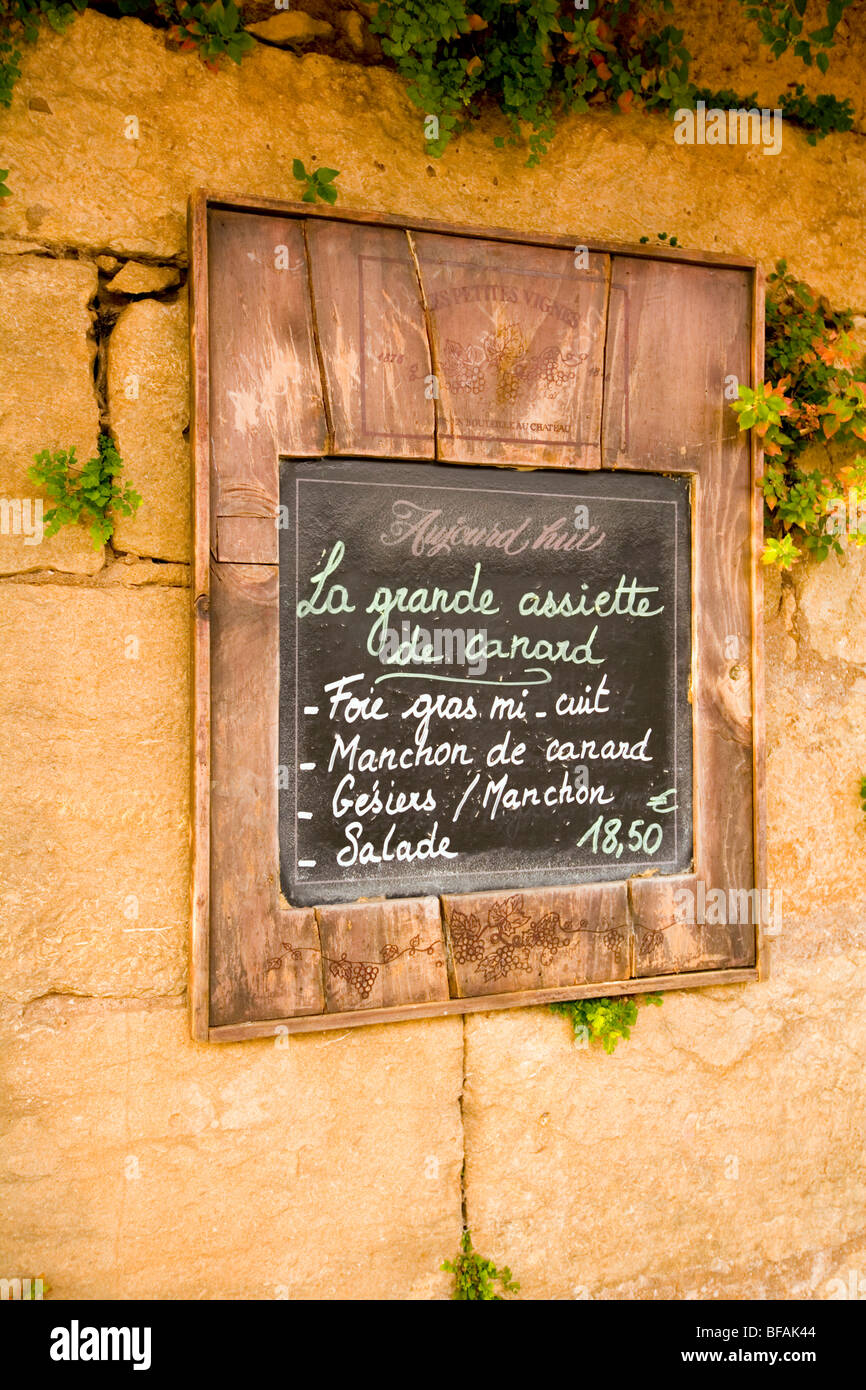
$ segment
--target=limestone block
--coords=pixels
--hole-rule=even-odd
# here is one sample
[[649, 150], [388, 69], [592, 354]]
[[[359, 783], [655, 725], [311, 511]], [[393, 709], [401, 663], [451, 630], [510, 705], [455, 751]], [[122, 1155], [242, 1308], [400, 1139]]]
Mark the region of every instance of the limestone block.
[[866, 546], [858, 547], [852, 538], [845, 537], [844, 555], [830, 554], [825, 562], [806, 565], [795, 575], [798, 612], [806, 624], [809, 646], [824, 660], [836, 660], [863, 666], [866, 661]]
[[461, 1228], [459, 1096], [462, 1078], [462, 1023], [452, 1018], [230, 1045], [193, 1044], [181, 1004], [127, 1005], [57, 999], [41, 1001], [4, 1026], [0, 1055], [4, 1155], [0, 1177], [0, 1268], [42, 1272], [56, 1298], [424, 1299], [449, 1297], [450, 1279], [438, 1266], [458, 1248]]
[[51, 568], [72, 573], [95, 573], [103, 563], [103, 549], [95, 551], [85, 526], [65, 527], [52, 539], [40, 538], [45, 525], [38, 525], [37, 498], [42, 500], [42, 514], [52, 506], [43, 490], [29, 479], [28, 470], [40, 450], [76, 448], [79, 465], [96, 453], [98, 415], [93, 376], [94, 345], [88, 306], [97, 289], [97, 274], [92, 265], [23, 255], [0, 258], [0, 469], [0, 498], [9, 505], [0, 513], [0, 574]]
[[189, 421], [189, 371], [186, 300], [171, 305], [143, 299], [124, 309], [114, 326], [108, 346], [108, 398], [111, 423], [124, 464], [124, 477], [143, 498], [134, 518], [118, 517], [113, 540], [114, 549], [138, 555], [185, 562], [190, 558], [191, 511], [189, 449], [184, 433]]
[[1, 238], [0, 243], [0, 256], [21, 255], [31, 253], [44, 253], [45, 249], [40, 243], [29, 241], [23, 241], [13, 238]]
[[177, 994], [185, 988], [189, 889], [188, 760], [188, 589], [111, 589], [7, 583], [0, 585], [0, 630], [3, 649], [0, 682], [0, 828], [0, 997], [22, 1001], [52, 991], [107, 995]]
[[123, 267], [109, 282], [108, 289], [113, 293], [136, 296], [158, 293], [177, 284], [179, 280], [179, 272], [174, 267], [166, 266], [147, 265], [139, 262], [129, 261]]
[[359, 53], [363, 51], [365, 44], [366, 25], [364, 19], [357, 11], [351, 10], [339, 11], [337, 18], [337, 22], [352, 48]]
[[826, 1279], [845, 1263], [842, 1251], [864, 1247], [866, 1179], [863, 1151], [866, 1084], [860, 1059], [866, 1040], [866, 1005], [861, 984], [866, 952], [860, 949], [840, 972], [787, 969], [784, 981], [666, 995], [662, 1008], [644, 1007], [631, 1039], [610, 1056], [574, 1045], [569, 1022], [540, 1009], [468, 1016], [465, 1105], [467, 1214], [476, 1248], [510, 1269], [521, 1284], [520, 1298], [624, 1298], [827, 1297]]
[[278, 44], [305, 44], [321, 38], [326, 38], [333, 34], [333, 26], [325, 21], [321, 21], [302, 11], [289, 11], [277, 14], [270, 18], [247, 26], [250, 33], [271, 43]]

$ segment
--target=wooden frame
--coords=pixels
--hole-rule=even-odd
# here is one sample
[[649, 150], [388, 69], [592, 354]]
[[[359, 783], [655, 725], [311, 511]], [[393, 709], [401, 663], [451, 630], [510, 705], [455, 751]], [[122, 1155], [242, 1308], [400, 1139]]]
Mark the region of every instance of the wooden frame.
[[[676, 248], [585, 243], [577, 236], [542, 236], [200, 192], [191, 201], [194, 528], [193, 669], [194, 679], [192, 921], [190, 987], [191, 1030], [195, 1039], [221, 1041], [591, 997], [750, 981], [766, 976], [767, 958], [760, 921], [726, 926], [681, 924], [672, 913], [673, 889], [703, 884], [726, 892], [764, 888], [765, 860], [761, 606], [762, 503], [756, 483], [763, 463], [756, 439], [740, 435], [723, 395], [726, 382], [760, 380], [763, 357], [763, 278], [752, 260]], [[631, 469], [691, 475], [693, 483], [693, 603], [694, 863], [691, 875], [623, 880], [616, 960], [598, 961], [573, 984], [456, 997], [451, 919], [461, 895], [355, 904], [352, 912], [378, 931], [384, 918], [441, 933], [440, 975], [447, 965], [450, 988], [434, 987], [407, 963], [400, 992], [346, 1008], [326, 975], [327, 942], [340, 940], [346, 925], [338, 909], [292, 908], [280, 895], [276, 781], [279, 672], [277, 533], [279, 459], [358, 455], [510, 466]], [[459, 436], [446, 399], [427, 415], [421, 405], [405, 437], [386, 438], [395, 418], [386, 383], [374, 383], [383, 443], [366, 444], [354, 400], [333, 377], [335, 352], [354, 370], [358, 326], [351, 294], [323, 298], [327, 257], [350, 243], [357, 258], [386, 243], [394, 260], [388, 276], [405, 341], [437, 371], [440, 350], [431, 285], [442, 246], [465, 256], [519, 256], [541, 277], [553, 275], [551, 254], [584, 250], [592, 260], [595, 312], [601, 327], [597, 395], [580, 406], [587, 442], [557, 456], [549, 445]], [[533, 898], [610, 893], [609, 883], [528, 891]], [[288, 273], [269, 275], [278, 252]]]

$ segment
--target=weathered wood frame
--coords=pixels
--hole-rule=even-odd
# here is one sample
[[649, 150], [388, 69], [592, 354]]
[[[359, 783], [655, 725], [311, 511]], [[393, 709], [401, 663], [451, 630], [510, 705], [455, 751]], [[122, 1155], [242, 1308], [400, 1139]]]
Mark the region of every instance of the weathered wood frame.
[[[767, 977], [768, 959], [762, 924], [730, 927], [707, 948], [702, 927], [690, 928], [702, 968], [688, 970], [673, 950], [664, 968], [638, 974], [636, 936], [669, 919], [673, 888], [699, 882], [724, 889], [765, 888], [764, 750], [760, 551], [762, 547], [761, 452], [756, 436], [743, 442], [721, 400], [721, 381], [732, 374], [731, 323], [714, 304], [727, 293], [746, 302], [749, 322], [741, 324], [739, 379], [760, 380], [763, 364], [763, 276], [754, 262], [740, 257], [522, 233], [200, 192], [190, 202], [194, 526], [192, 835], [191, 1030], [195, 1039], [222, 1041], [593, 997], [752, 981]], [[316, 910], [291, 908], [280, 896], [277, 832], [278, 584], [275, 537], [279, 457], [347, 456], [355, 450], [336, 447], [316, 324], [311, 322], [323, 426], [317, 438], [301, 438], [278, 393], [282, 363], [266, 330], [271, 307], [253, 293], [243, 239], [265, 221], [304, 248], [307, 287], [310, 269], [305, 228], [318, 220], [572, 251], [578, 242], [607, 260], [604, 390], [598, 462], [565, 465], [690, 474], [693, 482], [693, 603], [694, 861], [692, 875], [628, 879], [628, 955], [625, 976], [580, 984], [326, 1013], [314, 1001], [318, 981], [300, 967], [290, 991], [275, 992], [263, 1003], [257, 973], [267, 943], [285, 933], [314, 943], [319, 939]], [[718, 364], [718, 402], [698, 375], [691, 396], [663, 378], [672, 360], [655, 367], [654, 337], [628, 345], [627, 295], [639, 304], [673, 300], [665, 329], [670, 345], [681, 335], [685, 375], [701, 342], [706, 365]], [[620, 358], [633, 384], [628, 452], [607, 389]], [[225, 214], [234, 229], [215, 274], [210, 258], [209, 218]], [[242, 377], [229, 413], [224, 364], [240, 346], [243, 341]], [[212, 349], [215, 332], [222, 343], [223, 376], [214, 379]], [[549, 466], [526, 449], [517, 451], [525, 465]], [[440, 457], [420, 448], [416, 455], [384, 451], [383, 457]], [[223, 986], [214, 979], [213, 954], [218, 946]], [[250, 392], [246, 418], [237, 402]]]

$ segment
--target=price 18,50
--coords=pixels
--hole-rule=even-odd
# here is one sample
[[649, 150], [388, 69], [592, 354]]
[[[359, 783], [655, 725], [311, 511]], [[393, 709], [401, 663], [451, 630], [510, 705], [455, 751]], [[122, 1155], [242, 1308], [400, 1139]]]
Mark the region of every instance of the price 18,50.
[[642, 852], [651, 856], [659, 849], [663, 836], [662, 826], [657, 822], [646, 822], [642, 819], [633, 820], [628, 828], [625, 844], [620, 836], [623, 826], [621, 819], [615, 818], [604, 819], [601, 814], [577, 843], [579, 848], [590, 841], [593, 854], [601, 853], [619, 859], [627, 845], [628, 850], [635, 854]]

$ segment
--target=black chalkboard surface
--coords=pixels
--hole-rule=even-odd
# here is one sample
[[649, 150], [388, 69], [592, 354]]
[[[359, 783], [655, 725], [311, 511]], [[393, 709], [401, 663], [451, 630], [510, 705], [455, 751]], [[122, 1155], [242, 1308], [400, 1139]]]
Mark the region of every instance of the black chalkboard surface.
[[280, 849], [283, 892], [293, 905], [621, 879], [653, 869], [666, 874], [688, 870], [692, 855], [692, 746], [688, 688], [690, 657], [690, 500], [688, 480], [652, 474], [534, 472], [396, 462], [282, 460], [280, 519]]

